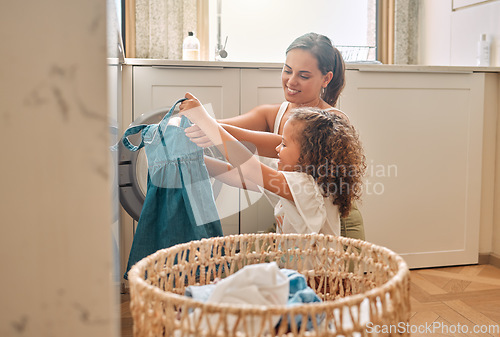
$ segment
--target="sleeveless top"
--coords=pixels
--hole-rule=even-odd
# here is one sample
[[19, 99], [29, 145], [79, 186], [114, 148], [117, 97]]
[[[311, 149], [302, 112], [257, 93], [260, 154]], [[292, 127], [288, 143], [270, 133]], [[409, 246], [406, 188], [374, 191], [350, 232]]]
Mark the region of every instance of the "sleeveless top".
[[[290, 103], [286, 101], [281, 104], [281, 105], [275, 119], [274, 128], [273, 133], [278, 134], [281, 121]], [[350, 123], [350, 121], [348, 117], [347, 114], [340, 110], [332, 107], [325, 110], [327, 111], [331, 111], [329, 110], [337, 111], [343, 114], [347, 119]]]

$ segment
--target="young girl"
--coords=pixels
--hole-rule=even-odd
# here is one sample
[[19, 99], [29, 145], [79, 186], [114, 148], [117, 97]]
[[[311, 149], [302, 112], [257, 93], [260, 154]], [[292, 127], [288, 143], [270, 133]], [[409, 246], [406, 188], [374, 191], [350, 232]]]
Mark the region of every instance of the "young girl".
[[349, 212], [352, 201], [360, 198], [362, 187], [362, 178], [366, 167], [364, 154], [356, 131], [344, 118], [332, 112], [313, 108], [298, 108], [293, 110], [284, 126], [282, 136], [270, 133], [266, 135], [269, 141], [277, 141], [273, 137], [281, 137], [281, 144], [275, 148], [279, 158], [277, 170], [262, 164], [244, 145], [239, 142], [211, 117], [195, 97], [187, 92], [186, 99], [180, 106], [181, 113], [190, 119], [195, 125], [185, 130], [192, 141], [201, 146], [206, 146], [207, 139], [218, 147], [231, 165], [211, 158], [205, 159], [210, 174], [231, 185], [258, 191], [263, 188], [266, 193], [271, 193], [279, 197], [275, 206], [275, 213], [278, 233], [319, 233], [340, 235], [340, 216], [346, 216]]

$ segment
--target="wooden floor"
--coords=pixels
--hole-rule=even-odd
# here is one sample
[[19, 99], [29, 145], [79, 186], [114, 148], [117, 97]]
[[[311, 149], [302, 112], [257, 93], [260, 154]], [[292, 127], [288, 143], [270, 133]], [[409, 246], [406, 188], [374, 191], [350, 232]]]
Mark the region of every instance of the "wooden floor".
[[133, 322], [130, 310], [130, 295], [128, 294], [121, 294], [121, 336], [124, 337], [133, 337]]
[[[412, 336], [491, 336], [500, 337], [500, 269], [489, 265], [475, 265], [467, 266], [411, 270], [411, 301], [412, 315], [408, 328]], [[122, 337], [132, 337], [132, 319], [129, 308], [129, 295], [123, 294], [121, 298], [121, 315]]]
[[[411, 336], [500, 336], [500, 269], [489, 265], [468, 266], [411, 270], [411, 306], [413, 314], [410, 321], [411, 328], [416, 328], [422, 326], [422, 331], [425, 331], [425, 324], [433, 324], [438, 328], [431, 331], [435, 334], [423, 333], [415, 333]], [[448, 331], [444, 326], [448, 326]], [[474, 329], [478, 329], [476, 334]]]

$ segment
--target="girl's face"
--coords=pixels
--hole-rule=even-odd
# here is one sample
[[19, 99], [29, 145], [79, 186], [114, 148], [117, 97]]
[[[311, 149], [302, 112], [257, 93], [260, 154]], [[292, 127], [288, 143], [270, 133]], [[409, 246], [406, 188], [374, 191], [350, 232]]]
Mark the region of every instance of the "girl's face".
[[308, 51], [300, 48], [296, 48], [289, 51], [286, 58], [285, 64], [282, 71], [282, 84], [286, 100], [297, 105], [308, 106], [318, 106], [320, 101], [320, 96], [322, 89], [326, 87], [331, 80], [333, 75], [330, 71], [324, 76], [318, 68], [318, 62], [315, 56]]
[[278, 154], [279, 161], [278, 162], [278, 170], [285, 171], [294, 171], [300, 156], [300, 142], [299, 144], [300, 131], [302, 128], [301, 123], [293, 120], [294, 119], [289, 119], [285, 124], [283, 129], [282, 140], [281, 144], [276, 147]]

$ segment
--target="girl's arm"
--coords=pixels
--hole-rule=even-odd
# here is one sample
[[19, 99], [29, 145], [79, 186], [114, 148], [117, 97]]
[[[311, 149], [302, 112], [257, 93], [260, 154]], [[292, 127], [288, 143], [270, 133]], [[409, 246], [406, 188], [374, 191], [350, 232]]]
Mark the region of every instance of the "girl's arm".
[[[289, 200], [293, 200], [288, 184], [283, 174], [263, 164], [241, 143], [221, 126], [207, 112], [198, 100], [190, 93], [186, 93], [187, 100], [183, 101], [180, 106], [181, 113], [187, 117], [201, 129], [214, 145], [215, 144], [234, 168], [239, 169], [246, 182], [248, 180], [253, 183]], [[189, 137], [189, 132], [187, 128], [186, 133]]]
[[240, 172], [229, 164], [223, 161], [211, 157], [205, 156], [204, 158], [205, 164], [210, 175], [216, 179], [228, 185], [233, 186], [238, 188], [242, 188], [250, 190], [259, 192], [257, 185], [250, 181], [246, 180], [242, 177]]

